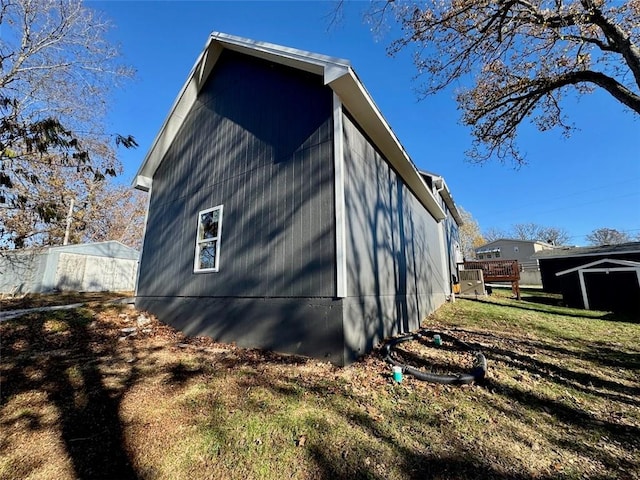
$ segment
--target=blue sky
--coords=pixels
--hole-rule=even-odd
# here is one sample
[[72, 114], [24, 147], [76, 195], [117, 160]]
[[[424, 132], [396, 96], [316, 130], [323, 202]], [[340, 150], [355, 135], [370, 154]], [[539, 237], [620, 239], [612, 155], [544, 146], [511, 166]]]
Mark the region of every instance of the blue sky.
[[254, 2], [88, 1], [87, 6], [103, 12], [115, 24], [110, 39], [119, 44], [126, 62], [137, 70], [137, 77], [116, 93], [109, 119], [109, 131], [134, 135], [141, 146], [134, 151], [120, 151], [125, 170], [122, 181], [131, 181], [210, 33], [216, 31], [348, 59], [417, 166], [444, 176], [457, 203], [471, 213], [483, 230], [493, 227], [507, 230], [512, 224], [530, 222], [567, 229], [572, 237], [570, 244], [586, 245], [584, 235], [599, 227], [615, 228], [635, 235], [640, 234], [640, 118], [623, 108], [605, 93], [598, 93], [579, 99], [568, 97], [565, 104], [571, 120], [579, 129], [568, 140], [555, 131], [541, 133], [529, 126], [520, 131], [520, 146], [529, 164], [517, 170], [511, 166], [493, 162], [480, 166], [465, 162], [464, 152], [471, 144], [470, 130], [460, 125], [460, 113], [450, 90], [418, 102], [414, 89], [418, 86], [409, 51], [392, 58], [387, 55], [386, 48], [398, 30], [391, 25], [376, 34], [363, 18], [369, 2], [347, 2], [342, 21], [330, 28], [330, 17], [334, 2], [290, 1], [282, 2], [260, 1]]

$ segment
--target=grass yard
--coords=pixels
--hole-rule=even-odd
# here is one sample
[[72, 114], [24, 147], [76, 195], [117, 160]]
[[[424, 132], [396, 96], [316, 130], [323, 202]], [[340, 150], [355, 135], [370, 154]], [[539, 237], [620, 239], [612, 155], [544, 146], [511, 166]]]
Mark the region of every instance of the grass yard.
[[[483, 385], [456, 387], [424, 383], [407, 376], [400, 385], [391, 380], [390, 367], [373, 354], [346, 368], [297, 357], [243, 349], [201, 338], [186, 339], [174, 330], [123, 306], [90, 305], [76, 310], [34, 313], [0, 323], [0, 479], [244, 479], [560, 479], [640, 479], [640, 324], [606, 314], [558, 307], [555, 297], [526, 290], [520, 302], [511, 299], [505, 290], [494, 290], [494, 296], [484, 300], [461, 300], [445, 305], [425, 321], [426, 328], [443, 330], [483, 349], [490, 369]], [[422, 367], [438, 371], [467, 366], [468, 357], [418, 341], [402, 344], [401, 355]]]

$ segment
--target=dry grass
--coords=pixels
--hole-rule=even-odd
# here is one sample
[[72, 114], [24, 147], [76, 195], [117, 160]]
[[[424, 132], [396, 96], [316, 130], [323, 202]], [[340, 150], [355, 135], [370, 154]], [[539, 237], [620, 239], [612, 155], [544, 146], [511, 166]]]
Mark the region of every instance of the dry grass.
[[[457, 387], [428, 384], [408, 377], [399, 385], [391, 380], [389, 367], [373, 354], [351, 367], [341, 369], [314, 360], [238, 348], [199, 338], [187, 339], [155, 320], [143, 318], [134, 310], [113, 306], [34, 314], [1, 323], [0, 478], [60, 479], [85, 478], [204, 479], [359, 478], [382, 479], [465, 478], [507, 479], [598, 478], [640, 479], [640, 410], [638, 374], [640, 367], [640, 324], [607, 320], [605, 313], [572, 311], [539, 301], [514, 301], [499, 293], [486, 302], [462, 301], [446, 305], [428, 320], [429, 328], [447, 331], [482, 348], [489, 361], [489, 375], [484, 385]], [[445, 348], [414, 342], [403, 344], [406, 357], [422, 367], [445, 370], [464, 366], [465, 359]], [[136, 327], [135, 336], [121, 330]]]

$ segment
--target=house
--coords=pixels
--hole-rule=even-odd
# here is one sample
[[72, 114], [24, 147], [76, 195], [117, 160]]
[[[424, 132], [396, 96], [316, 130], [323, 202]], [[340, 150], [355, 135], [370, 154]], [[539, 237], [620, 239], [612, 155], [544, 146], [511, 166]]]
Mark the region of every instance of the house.
[[567, 277], [557, 275], [558, 273], [581, 267], [600, 260], [608, 260], [640, 262], [640, 242], [628, 242], [623, 244], [582, 247], [563, 247], [550, 251], [544, 251], [536, 253], [535, 258], [539, 261], [543, 290], [552, 293], [561, 293]]
[[137, 289], [136, 305], [190, 335], [207, 335], [222, 341], [321, 358], [341, 365], [352, 361], [389, 335], [412, 330], [448, 298], [459, 216], [448, 189], [432, 189], [420, 174], [350, 65], [348, 61], [214, 32], [195, 64], [139, 170], [135, 186], [151, 193]]
[[0, 293], [7, 294], [42, 293], [58, 290], [87, 291], [133, 291], [135, 287], [139, 256], [138, 251], [116, 241], [104, 241], [95, 243], [23, 249], [0, 252]]
[[640, 316], [640, 262], [605, 258], [590, 262], [556, 273], [556, 277], [561, 281], [561, 288], [564, 303], [568, 306], [579, 308], [627, 313]]
[[526, 285], [541, 285], [541, 279], [537, 260], [532, 256], [537, 252], [554, 250], [559, 248], [551, 244], [539, 241], [535, 241], [512, 239], [499, 239], [481, 246], [475, 249], [476, 260], [517, 260], [521, 270], [521, 274], [520, 283]]

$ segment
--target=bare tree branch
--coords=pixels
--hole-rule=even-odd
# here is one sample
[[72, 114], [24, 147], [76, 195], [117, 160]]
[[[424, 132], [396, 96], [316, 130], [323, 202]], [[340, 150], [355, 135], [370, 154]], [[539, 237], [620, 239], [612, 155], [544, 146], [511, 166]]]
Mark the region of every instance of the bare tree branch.
[[489, 0], [426, 0], [418, 2], [389, 2], [404, 32], [403, 36], [390, 44], [389, 53], [394, 54], [406, 48], [414, 48], [417, 73], [425, 80], [420, 93], [424, 96], [436, 93], [454, 84], [470, 84], [468, 88], [459, 90], [458, 101], [463, 114], [463, 123], [472, 127], [475, 145], [469, 153], [471, 159], [482, 162], [492, 157], [521, 163], [525, 160], [518, 152], [516, 141], [519, 124], [532, 121], [541, 131], [557, 127], [566, 135], [573, 128], [567, 123], [562, 110], [562, 99], [565, 94], [582, 95], [601, 88], [634, 113], [640, 114], [640, 2], [635, 0]]

